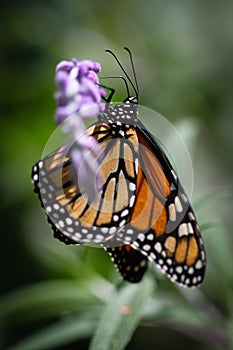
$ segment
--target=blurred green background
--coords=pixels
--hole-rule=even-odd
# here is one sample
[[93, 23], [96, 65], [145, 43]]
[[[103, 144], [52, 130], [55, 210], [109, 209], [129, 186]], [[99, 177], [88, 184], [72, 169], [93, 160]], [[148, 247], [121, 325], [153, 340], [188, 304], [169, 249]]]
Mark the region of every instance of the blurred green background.
[[[16, 350], [51, 349], [87, 349], [93, 336], [92, 349], [159, 349], [233, 349], [233, 328], [232, 181], [232, 160], [233, 146], [232, 139], [233, 91], [233, 2], [212, 0], [146, 1], [139, 0], [113, 1], [95, 0], [75, 1], [35, 0], [31, 2], [24, 0], [13, 1], [1, 0], [1, 66], [1, 135], [0, 142], [1, 164], [0, 181], [1, 205], [1, 247], [0, 348]], [[47, 140], [55, 128], [53, 118], [55, 106], [53, 95], [55, 90], [54, 79], [54, 68], [59, 60], [73, 58], [98, 60], [102, 65], [102, 75], [120, 75], [115, 61], [103, 51], [108, 47], [115, 52], [124, 64], [128, 62], [122, 46], [128, 46], [133, 52], [140, 89], [140, 103], [158, 111], [174, 124], [187, 143], [194, 167], [194, 189], [192, 201], [202, 229], [208, 257], [208, 267], [203, 285], [197, 290], [186, 290], [174, 285], [152, 267], [140, 285], [132, 286], [122, 282], [105, 252], [100, 249], [85, 247], [67, 247], [54, 240], [38, 201], [33, 193], [30, 178], [31, 167], [40, 157]], [[118, 319], [119, 305], [134, 305], [133, 312]], [[125, 98], [125, 92], [121, 82], [113, 81], [118, 91], [116, 98]]]

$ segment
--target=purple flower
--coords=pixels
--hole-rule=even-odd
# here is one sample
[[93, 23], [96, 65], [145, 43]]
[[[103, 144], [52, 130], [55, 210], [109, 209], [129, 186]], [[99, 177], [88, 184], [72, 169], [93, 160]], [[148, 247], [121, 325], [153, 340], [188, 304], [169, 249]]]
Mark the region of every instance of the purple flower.
[[56, 68], [56, 82], [59, 90], [54, 94], [58, 105], [56, 110], [55, 117], [57, 124], [61, 125], [64, 132], [71, 134], [73, 140], [77, 146], [72, 148], [71, 155], [73, 165], [82, 188], [84, 189], [90, 199], [93, 200], [101, 183], [101, 175], [98, 170], [99, 164], [93, 154], [93, 150], [98, 156], [100, 153], [99, 143], [92, 137], [86, 134], [84, 121], [95, 117], [104, 110], [105, 106], [101, 99], [106, 95], [106, 92], [98, 86], [99, 81], [97, 73], [102, 69], [98, 62], [87, 60], [79, 61], [75, 58], [71, 61], [61, 61]]
[[[98, 87], [99, 80], [97, 75], [100, 71], [101, 67], [99, 63], [88, 60], [79, 61], [75, 58], [71, 61], [61, 61], [56, 68], [56, 82], [59, 90], [54, 94], [58, 104], [55, 116], [55, 120], [59, 124], [63, 123], [65, 119], [74, 114], [82, 114], [82, 110], [85, 109], [84, 114], [86, 118], [91, 118], [96, 117], [99, 113], [103, 111], [105, 107], [103, 102], [101, 100], [106, 94], [106, 92]], [[90, 114], [88, 114], [88, 108], [90, 108]]]

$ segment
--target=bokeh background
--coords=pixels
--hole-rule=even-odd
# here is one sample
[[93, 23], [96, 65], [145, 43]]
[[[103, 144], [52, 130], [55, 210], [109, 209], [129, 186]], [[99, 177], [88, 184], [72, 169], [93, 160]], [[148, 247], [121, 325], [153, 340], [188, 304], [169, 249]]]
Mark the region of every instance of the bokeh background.
[[[126, 349], [228, 349], [233, 348], [233, 293], [232, 190], [232, 162], [233, 144], [232, 140], [233, 90], [233, 2], [212, 0], [145, 1], [139, 0], [114, 1], [96, 0], [75, 1], [35, 0], [31, 2], [24, 0], [13, 1], [1, 0], [1, 63], [0, 67], [1, 77], [1, 132], [0, 145], [1, 161], [0, 182], [1, 234], [0, 257], [1, 261], [0, 298], [0, 348], [16, 350], [51, 349], [86, 349], [97, 328], [93, 349], [114, 349], [115, 343], [128, 328], [120, 321], [117, 332], [114, 328], [118, 298], [136, 305], [140, 313], [125, 342]], [[91, 247], [66, 247], [53, 238], [37, 199], [33, 194], [30, 179], [31, 166], [39, 159], [48, 138], [55, 128], [53, 119], [55, 104], [53, 99], [55, 65], [60, 59], [85, 58], [101, 61], [104, 75], [119, 75], [119, 69], [113, 59], [103, 51], [107, 48], [112, 49], [124, 63], [129, 64], [122, 46], [128, 46], [133, 52], [140, 89], [140, 103], [163, 114], [178, 130], [186, 142], [192, 159], [194, 172], [194, 189], [192, 201], [202, 229], [207, 251], [208, 263], [205, 281], [199, 289], [188, 291], [174, 285], [152, 267], [140, 286], [130, 286], [122, 282], [105, 252]], [[113, 345], [105, 348], [98, 343], [98, 336], [104, 330], [106, 339], [111, 332]], [[123, 99], [126, 93], [120, 81], [110, 82], [117, 90], [116, 99]]]

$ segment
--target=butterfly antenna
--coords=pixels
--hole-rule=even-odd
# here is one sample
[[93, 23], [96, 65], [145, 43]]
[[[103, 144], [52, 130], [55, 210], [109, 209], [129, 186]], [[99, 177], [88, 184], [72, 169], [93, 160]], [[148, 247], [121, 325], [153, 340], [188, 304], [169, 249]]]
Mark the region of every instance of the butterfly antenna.
[[129, 53], [131, 66], [132, 68], [134, 78], [136, 87], [137, 97], [139, 96], [139, 90], [137, 78], [136, 73], [135, 67], [133, 59], [132, 54], [129, 48], [125, 47], [123, 48]]
[[[137, 98], [138, 98], [138, 90], [139, 89], [135, 88], [135, 86], [127, 73], [117, 57], [111, 50], [107, 49], [105, 51], [109, 53], [113, 56], [123, 72], [133, 88]], [[128, 96], [130, 96], [129, 94]]]

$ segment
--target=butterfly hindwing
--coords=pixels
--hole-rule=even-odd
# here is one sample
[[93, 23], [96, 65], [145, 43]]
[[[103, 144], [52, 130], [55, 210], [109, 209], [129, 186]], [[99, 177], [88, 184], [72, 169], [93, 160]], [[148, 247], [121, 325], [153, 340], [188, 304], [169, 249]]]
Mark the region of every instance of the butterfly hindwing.
[[134, 283], [140, 282], [147, 268], [148, 262], [147, 257], [137, 250], [132, 247], [132, 246], [128, 244], [126, 245], [117, 246], [115, 247], [106, 249], [123, 279], [129, 282]]
[[[147, 215], [137, 217], [133, 220], [135, 212], [139, 211], [140, 207], [136, 199], [131, 218], [131, 224], [135, 230], [141, 228], [137, 240], [132, 243], [132, 247], [138, 250], [147, 256], [149, 260], [153, 261], [173, 281], [179, 284], [189, 287], [195, 286], [201, 283], [203, 279], [206, 265], [205, 254], [203, 243], [198, 225], [194, 213], [186, 195], [168, 159], [149, 132], [141, 127], [137, 130], [139, 142], [139, 160], [137, 188], [137, 198], [139, 197], [142, 185], [147, 188], [147, 193], [145, 199], [145, 208], [149, 200], [151, 210]], [[160, 196], [161, 188], [164, 188], [165, 194], [165, 198]], [[147, 217], [147, 227], [145, 227], [145, 216]], [[157, 166], [157, 174], [155, 164], [161, 165]]]

